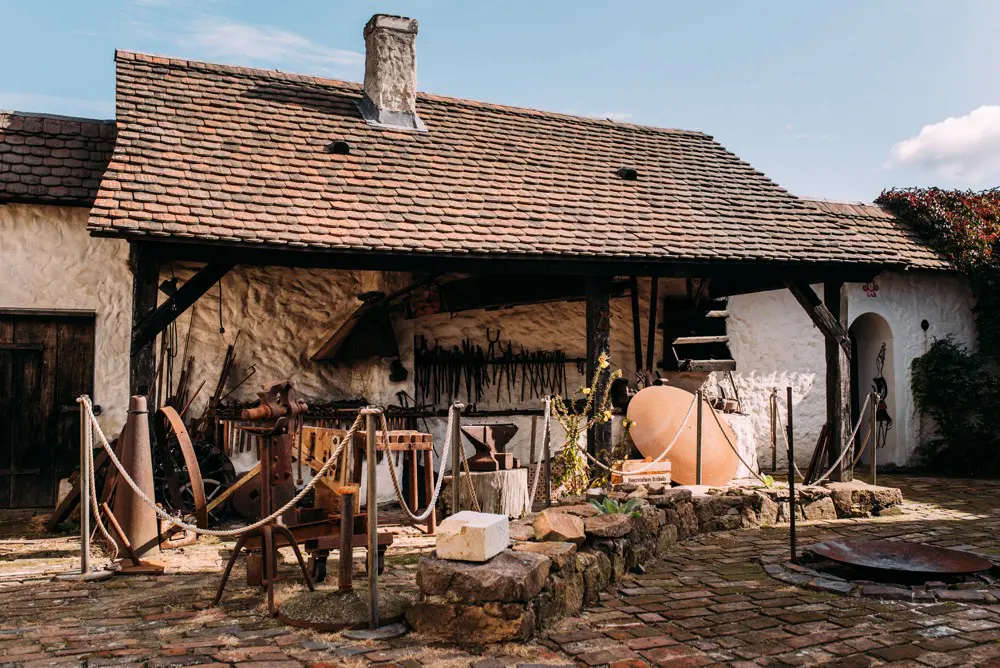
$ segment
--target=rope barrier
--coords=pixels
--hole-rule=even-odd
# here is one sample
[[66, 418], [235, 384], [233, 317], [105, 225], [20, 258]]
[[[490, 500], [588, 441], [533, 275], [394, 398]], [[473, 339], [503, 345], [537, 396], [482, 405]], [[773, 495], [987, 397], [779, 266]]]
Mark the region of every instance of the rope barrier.
[[[368, 412], [376, 412], [382, 409], [362, 409], [352, 425], [324, 465], [304, 487], [294, 497], [278, 510], [252, 524], [240, 528], [224, 530], [216, 530], [201, 528], [183, 521], [167, 513], [144, 493], [121, 463], [97, 422], [89, 397], [83, 395], [78, 400], [84, 405], [91, 428], [95, 430], [103, 447], [108, 454], [110, 460], [118, 470], [124, 480], [141, 499], [154, 510], [159, 517], [176, 527], [199, 534], [221, 537], [234, 536], [260, 527], [276, 519], [298, 504], [301, 500], [329, 470], [339, 457], [344, 444], [351, 441], [361, 422], [362, 415]], [[92, 491], [96, 488], [93, 465], [90, 472]]]
[[678, 441], [688, 420], [689, 420], [697, 402], [697, 394], [690, 405], [684, 418], [678, 428], [678, 430], [669, 444], [658, 456], [647, 464], [639, 468], [627, 471], [615, 469], [605, 464], [596, 458], [577, 442], [575, 446], [593, 463], [613, 474], [622, 475], [628, 474], [632, 475], [641, 473], [651, 468], [665, 457]]
[[94, 518], [101, 533], [112, 552], [111, 562], [115, 561], [119, 555], [118, 545], [107, 529], [101, 516], [96, 487], [95, 468], [93, 452], [93, 432], [89, 429], [84, 429], [84, 439], [83, 448], [88, 461], [89, 479], [86, 483], [91, 501], [90, 506], [91, 513]]
[[754, 477], [762, 483], [765, 483], [765, 479], [749, 465], [735, 446], [730, 439], [723, 426], [715, 408], [709, 403], [710, 410], [726, 441], [729, 446], [737, 456], [739, 460], [748, 470]]
[[[460, 447], [462, 466], [466, 474], [465, 478], [466, 484], [472, 503], [473, 508], [475, 512], [482, 512], [477, 496], [476, 492], [471, 480], [471, 473], [463, 444], [459, 443], [457, 447]], [[458, 480], [454, 473], [453, 475], [457, 484]], [[454, 512], [458, 511], [457, 507]]]
[[872, 396], [868, 393], [864, 404], [859, 413], [858, 421], [851, 434], [841, 445], [841, 453], [835, 463], [822, 475], [815, 479], [814, 484], [818, 484], [824, 480], [839, 466], [850, 449], [847, 445], [853, 442], [861, 426], [862, 421], [865, 419], [866, 413]]
[[[441, 491], [443, 487], [444, 475], [444, 466], [449, 459], [449, 455], [452, 444], [452, 433], [455, 414], [464, 408], [464, 404], [454, 403], [449, 411], [445, 443], [439, 464], [438, 479], [434, 489], [433, 496], [424, 512], [418, 515], [409, 507], [404, 498], [393, 461], [390, 453], [388, 453], [390, 478], [396, 495], [402, 509], [411, 522], [422, 522], [428, 518], [435, 508]], [[383, 412], [382, 418], [384, 433], [388, 433], [386, 419]]]
[[[786, 430], [785, 428], [778, 429], [785, 445], [786, 453], [788, 450], [788, 442]], [[805, 476], [800, 470], [794, 460], [792, 463], [795, 474], [804, 482], [805, 480]], [[781, 419], [781, 410], [780, 405], [776, 400], [775, 405], [777, 420], [779, 422], [784, 422], [786, 426], [788, 423]]]

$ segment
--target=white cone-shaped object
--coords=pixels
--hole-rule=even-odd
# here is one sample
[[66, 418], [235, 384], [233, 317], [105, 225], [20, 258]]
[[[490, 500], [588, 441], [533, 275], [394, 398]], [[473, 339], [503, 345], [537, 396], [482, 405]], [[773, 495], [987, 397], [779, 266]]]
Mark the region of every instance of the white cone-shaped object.
[[[119, 449], [119, 457], [124, 467], [149, 499], [155, 499], [148, 415], [146, 398], [142, 396], [131, 396], [126, 428], [123, 430], [124, 440]], [[132, 488], [124, 479], [120, 478], [116, 487], [113, 512], [133, 548], [140, 555], [159, 553], [159, 540], [156, 513]], [[123, 552], [125, 546], [119, 545]]]

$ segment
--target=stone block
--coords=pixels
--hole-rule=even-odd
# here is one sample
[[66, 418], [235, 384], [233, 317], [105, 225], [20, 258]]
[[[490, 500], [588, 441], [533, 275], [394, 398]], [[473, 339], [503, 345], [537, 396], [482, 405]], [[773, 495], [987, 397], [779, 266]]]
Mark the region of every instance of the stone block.
[[691, 489], [681, 488], [667, 488], [661, 492], [648, 496], [647, 501], [653, 505], [660, 507], [672, 507], [679, 503], [692, 501], [692, 495]]
[[509, 524], [509, 536], [512, 541], [527, 541], [534, 540], [534, 529], [531, 523], [521, 520], [515, 520]]
[[705, 495], [695, 495], [693, 499], [694, 512], [697, 518], [699, 532], [723, 531], [741, 528], [743, 524], [743, 509], [745, 502], [743, 498], [739, 496]]
[[603, 514], [587, 518], [584, 522], [585, 531], [587, 536], [601, 538], [620, 538], [625, 536], [632, 530], [632, 519], [630, 515], [621, 513], [612, 513], [610, 514]]
[[901, 491], [896, 488], [874, 486], [858, 480], [848, 482], [832, 482], [826, 484], [826, 488], [830, 491], [839, 517], [865, 517], [875, 514], [880, 514], [886, 509], [900, 505], [903, 500]]
[[417, 583], [422, 595], [439, 597], [449, 602], [476, 604], [487, 602], [528, 602], [540, 592], [550, 570], [551, 560], [545, 555], [529, 552], [506, 550], [487, 562], [479, 563], [445, 560], [432, 556], [420, 561], [417, 570]]
[[543, 591], [533, 602], [535, 617], [536, 627], [541, 629], [567, 616], [577, 614], [583, 609], [585, 588], [584, 583], [584, 577], [582, 573], [573, 571], [550, 576]]
[[446, 642], [465, 645], [529, 640], [534, 633], [535, 623], [533, 606], [525, 603], [502, 603], [492, 602], [481, 605], [463, 605], [432, 599], [415, 604], [406, 612], [406, 619], [411, 628], [431, 638]]
[[478, 562], [485, 562], [507, 548], [509, 543], [509, 518], [505, 515], [479, 513], [471, 511], [462, 511], [445, 519], [438, 525], [436, 539], [436, 553], [439, 558], [444, 559]]
[[838, 514], [831, 496], [825, 496], [811, 500], [802, 500], [797, 503], [797, 508], [799, 512], [799, 517], [808, 520], [821, 520], [838, 519]]
[[577, 548], [576, 544], [565, 542], [520, 542], [513, 545], [514, 551], [531, 552], [547, 556], [552, 562], [552, 567], [557, 570], [575, 570]]
[[601, 595], [611, 583], [611, 562], [608, 556], [600, 551], [588, 549], [577, 553], [577, 568], [583, 577], [584, 587], [584, 600], [586, 605], [593, 605], [598, 603]]
[[592, 503], [583, 503], [585, 504], [563, 505], [557, 506], [556, 511], [573, 515], [584, 518], [591, 517], [599, 514], [600, 512]]
[[571, 542], [580, 545], [585, 539], [584, 520], [577, 516], [561, 512], [555, 509], [547, 509], [539, 514], [533, 523], [535, 539], [541, 541]]

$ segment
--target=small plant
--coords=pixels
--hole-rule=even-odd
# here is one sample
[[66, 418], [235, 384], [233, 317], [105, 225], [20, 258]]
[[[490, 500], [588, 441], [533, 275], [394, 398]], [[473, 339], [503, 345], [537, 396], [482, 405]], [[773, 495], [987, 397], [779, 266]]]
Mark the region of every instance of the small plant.
[[601, 514], [626, 514], [636, 518], [641, 514], [638, 509], [641, 503], [641, 499], [635, 498], [627, 500], [624, 504], [610, 498], [606, 498], [603, 502], [591, 499], [590, 502]]
[[[612, 382], [623, 375], [621, 370], [610, 371], [610, 360], [606, 354], [600, 354], [590, 386], [581, 388], [566, 400], [557, 394], [553, 399], [552, 406], [554, 418], [563, 428], [566, 434], [566, 440], [559, 457], [562, 464], [562, 471], [555, 482], [564, 487], [569, 494], [580, 494], [592, 486], [591, 472], [585, 457], [579, 450], [579, 441], [589, 428], [596, 424], [610, 422], [613, 417], [610, 398], [610, 390]], [[611, 453], [607, 454], [608, 460], [618, 456], [617, 448], [613, 448]], [[577, 409], [577, 397], [585, 400], [582, 410]]]
[[764, 475], [761, 479], [762, 485], [767, 489], [772, 489], [775, 487], [775, 483], [774, 478], [770, 475]]

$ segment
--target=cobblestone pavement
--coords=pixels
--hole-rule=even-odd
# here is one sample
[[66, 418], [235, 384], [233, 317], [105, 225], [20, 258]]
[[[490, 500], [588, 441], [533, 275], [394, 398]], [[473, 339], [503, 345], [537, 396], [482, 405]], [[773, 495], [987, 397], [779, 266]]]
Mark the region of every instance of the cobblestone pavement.
[[[773, 529], [706, 534], [686, 543], [604, 597], [601, 604], [567, 620], [532, 644], [483, 647], [473, 651], [430, 645], [414, 634], [389, 642], [367, 643], [286, 627], [266, 616], [257, 590], [247, 587], [239, 564], [220, 608], [207, 608], [231, 543], [207, 542], [163, 555], [169, 571], [161, 577], [120, 577], [92, 584], [52, 582], [47, 575], [75, 566], [79, 540], [71, 537], [32, 537], [38, 517], [15, 522], [0, 522], [0, 661], [23, 665], [139, 665], [248, 664], [261, 668], [272, 665], [478, 666], [482, 668], [535, 665], [692, 666], [711, 665], [908, 665], [915, 666], [1000, 665], [1000, 605], [969, 604], [960, 600], [926, 605], [843, 597], [795, 588], [767, 577], [759, 563], [760, 555], [787, 551], [787, 529]], [[903, 488], [905, 514], [886, 518], [808, 523], [800, 527], [800, 545], [832, 537], [898, 537], [1000, 556], [1000, 482], [883, 476], [878, 482]], [[433, 542], [412, 529], [400, 529], [389, 553], [385, 585], [412, 593], [415, 563]], [[280, 586], [278, 600], [302, 590], [292, 576]]]

